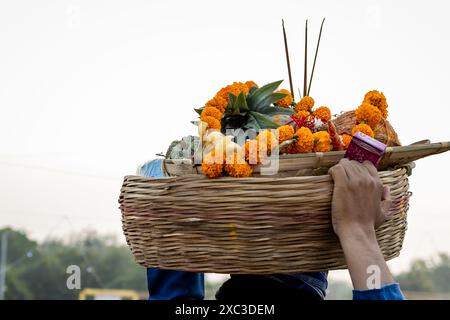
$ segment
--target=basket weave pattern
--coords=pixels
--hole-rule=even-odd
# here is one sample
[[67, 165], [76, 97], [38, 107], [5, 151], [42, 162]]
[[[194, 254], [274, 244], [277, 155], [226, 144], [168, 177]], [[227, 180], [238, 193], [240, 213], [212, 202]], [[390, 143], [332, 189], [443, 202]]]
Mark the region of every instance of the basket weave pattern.
[[[343, 252], [332, 228], [330, 213], [333, 185], [330, 175], [291, 177], [264, 177], [208, 179], [201, 175], [187, 175], [185, 176], [155, 179], [137, 176], [127, 176], [124, 181], [119, 199], [124, 233], [136, 261], [143, 266], [188, 271], [243, 274], [287, 273], [339, 269], [346, 268]], [[399, 255], [406, 230], [406, 218], [410, 193], [406, 167], [394, 170], [379, 172], [383, 184], [390, 187], [393, 203], [391, 209], [394, 217], [377, 229], [377, 238], [384, 256], [388, 260]]]

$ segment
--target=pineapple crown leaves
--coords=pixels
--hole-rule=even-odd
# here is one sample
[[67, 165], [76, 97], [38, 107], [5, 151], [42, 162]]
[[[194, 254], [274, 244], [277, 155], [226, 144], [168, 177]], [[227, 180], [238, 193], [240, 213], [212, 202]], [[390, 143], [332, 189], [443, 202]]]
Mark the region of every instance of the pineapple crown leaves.
[[[276, 115], [291, 115], [295, 113], [291, 108], [285, 108], [274, 106], [273, 104], [288, 94], [275, 91], [284, 80], [280, 80], [265, 85], [259, 88], [253, 87], [246, 96], [242, 91], [238, 96], [228, 93], [229, 101], [225, 111], [221, 122], [223, 131], [229, 128], [234, 128], [253, 129], [257, 130], [262, 129], [276, 129], [279, 125], [271, 118]], [[194, 109], [200, 116], [204, 108]]]
[[222, 123], [222, 129], [224, 130], [228, 128], [242, 128], [260, 130], [258, 129], [277, 128], [279, 125], [272, 120], [272, 116], [280, 114], [285, 114], [290, 115], [294, 113], [293, 109], [273, 106], [272, 104], [288, 95], [286, 93], [274, 92], [282, 82], [281, 80], [266, 85], [260, 88], [252, 88], [246, 97], [242, 92], [237, 96], [229, 93], [229, 102], [226, 109]]

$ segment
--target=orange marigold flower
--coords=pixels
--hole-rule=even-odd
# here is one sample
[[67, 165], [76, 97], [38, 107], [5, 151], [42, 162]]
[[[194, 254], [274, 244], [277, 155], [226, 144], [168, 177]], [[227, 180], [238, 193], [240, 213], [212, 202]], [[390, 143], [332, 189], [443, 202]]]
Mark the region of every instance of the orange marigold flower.
[[258, 86], [255, 82], [251, 81], [249, 81], [245, 82], [245, 83], [249, 90], [254, 87], [258, 87]]
[[209, 129], [215, 129], [219, 130], [221, 129], [221, 125], [220, 121], [215, 118], [211, 116], [207, 116], [202, 119], [201, 120], [207, 123]]
[[200, 118], [202, 121], [205, 117], [210, 116], [218, 120], [221, 120], [222, 116], [222, 114], [217, 108], [213, 107], [207, 107], [205, 108], [204, 108], [201, 114]]
[[294, 108], [294, 109], [296, 112], [303, 111], [308, 111], [308, 112], [313, 108], [314, 104], [315, 103], [313, 98], [308, 96], [305, 96], [298, 102]]
[[331, 143], [331, 139], [329, 133], [326, 131], [319, 131], [313, 134], [314, 138], [314, 149], [312, 149], [316, 152], [327, 152], [331, 151], [332, 148]]
[[367, 92], [364, 97], [364, 102], [368, 103], [376, 107], [381, 111], [383, 118], [387, 119], [388, 113], [387, 109], [388, 107], [386, 98], [383, 93], [376, 90], [372, 90], [372, 91]]
[[253, 170], [251, 166], [246, 162], [242, 164], [240, 164], [226, 165], [226, 170], [230, 176], [235, 177], [248, 177], [252, 174]]
[[222, 113], [224, 112], [226, 108], [228, 103], [226, 99], [225, 99], [220, 96], [216, 96], [210, 100], [206, 103], [205, 108], [209, 107], [213, 107], [216, 108]]
[[297, 153], [307, 153], [312, 152], [314, 145], [314, 137], [310, 129], [306, 127], [302, 127], [296, 131], [297, 140], [294, 144], [296, 145], [290, 149], [294, 148]]
[[314, 117], [319, 119], [323, 122], [325, 123], [329, 121], [331, 118], [331, 112], [329, 108], [325, 106], [322, 106], [318, 108], [313, 112]]
[[245, 156], [245, 160], [249, 163], [253, 165], [259, 164], [261, 161], [260, 155], [264, 156], [263, 155], [262, 153], [266, 153], [266, 149], [261, 150], [261, 155], [258, 149], [258, 145], [256, 140], [248, 140], [244, 145]]
[[258, 144], [258, 148], [263, 148], [262, 150], [266, 149], [270, 152], [270, 151], [277, 146], [278, 142], [276, 137], [274, 133], [270, 130], [263, 130], [257, 135], [256, 139]]
[[233, 177], [247, 177], [251, 175], [252, 173], [252, 167], [242, 158], [236, 153], [234, 153], [231, 158], [227, 159], [227, 162], [225, 166], [225, 169], [228, 174]]
[[202, 171], [204, 175], [210, 178], [215, 178], [221, 176], [223, 171], [224, 166], [223, 163], [215, 163], [214, 156], [212, 153], [208, 153], [203, 159], [202, 164]]
[[310, 116], [310, 112], [306, 111], [298, 111], [297, 113], [292, 116], [298, 119], [303, 119], [301, 118], [305, 119], [309, 117]]
[[348, 147], [352, 139], [352, 136], [351, 136], [347, 134], [343, 134], [341, 137], [345, 149], [348, 149]]
[[380, 110], [376, 107], [368, 103], [363, 103], [355, 110], [356, 122], [359, 123], [365, 123], [369, 125], [374, 130], [382, 118], [382, 114]]
[[277, 128], [277, 130], [279, 143], [281, 143], [287, 140], [293, 139], [292, 138], [293, 136], [295, 131], [293, 127], [289, 125], [284, 125]]
[[285, 97], [277, 101], [276, 101], [275, 105], [286, 108], [290, 106], [292, 104], [293, 100], [293, 98], [289, 90], [283, 89], [282, 89], [277, 92], [287, 94]]
[[242, 91], [245, 95], [246, 94], [250, 91], [249, 90], [248, 86], [244, 83], [240, 82], [234, 82], [234, 83], [225, 87], [220, 90], [219, 91], [216, 95], [224, 99], [228, 102], [230, 93], [236, 96], [238, 96]]
[[366, 124], [359, 124], [354, 127], [353, 126], [352, 132], [352, 136], [357, 132], [359, 131], [373, 138], [374, 137], [374, 133], [370, 126]]

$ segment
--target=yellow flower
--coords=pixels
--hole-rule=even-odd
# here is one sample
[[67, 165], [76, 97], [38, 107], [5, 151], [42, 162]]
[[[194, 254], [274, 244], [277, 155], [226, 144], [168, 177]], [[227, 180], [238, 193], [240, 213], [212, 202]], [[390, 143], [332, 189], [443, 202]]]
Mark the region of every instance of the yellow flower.
[[225, 166], [225, 169], [228, 174], [233, 177], [247, 177], [251, 175], [252, 173], [252, 168], [243, 158], [242, 159], [238, 153], [233, 153], [232, 158], [227, 159], [227, 162]]
[[215, 163], [214, 154], [214, 152], [208, 154], [203, 158], [202, 165], [202, 171], [204, 175], [210, 178], [215, 178], [221, 176], [223, 171], [224, 166], [223, 163]]
[[321, 121], [325, 123], [328, 122], [331, 118], [331, 112], [329, 108], [325, 106], [324, 106], [317, 108], [313, 113], [314, 117], [320, 119]]
[[313, 108], [314, 104], [315, 103], [313, 98], [308, 96], [305, 96], [298, 102], [294, 108], [294, 109], [296, 112], [303, 111], [308, 111], [308, 112]]
[[209, 129], [215, 129], [220, 130], [221, 129], [221, 125], [220, 121], [215, 118], [211, 116], [207, 116], [202, 119], [201, 120], [207, 123]]
[[353, 126], [352, 132], [352, 136], [356, 134], [355, 133], [359, 131], [373, 138], [374, 137], [374, 133], [370, 126], [366, 124], [359, 124], [354, 127]]
[[355, 110], [356, 122], [359, 123], [365, 123], [369, 125], [374, 130], [382, 118], [382, 114], [380, 110], [376, 107], [368, 103], [363, 103]]
[[280, 144], [285, 141], [288, 140], [292, 139], [293, 136], [295, 131], [293, 127], [289, 125], [285, 125], [278, 127], [277, 130], [279, 142]]
[[383, 118], [387, 119], [388, 113], [387, 109], [388, 107], [386, 98], [383, 93], [376, 90], [373, 90], [366, 93], [364, 99], [363, 103], [364, 102], [368, 103], [376, 107], [381, 111]]
[[302, 127], [296, 131], [297, 140], [293, 145], [294, 153], [307, 153], [312, 152], [314, 145], [314, 137], [310, 129], [306, 127]]
[[222, 114], [217, 108], [213, 107], [205, 107], [202, 112], [200, 118], [202, 121], [205, 117], [210, 116], [218, 120], [221, 120], [222, 116]]
[[205, 108], [209, 107], [213, 107], [216, 108], [222, 113], [224, 112], [227, 106], [228, 102], [227, 100], [219, 96], [216, 96], [210, 100], [206, 103]]
[[313, 134], [314, 138], [314, 151], [317, 152], [327, 152], [331, 151], [332, 147], [331, 146], [331, 141], [329, 133], [326, 131], [319, 131]]
[[348, 147], [352, 139], [352, 136], [351, 136], [347, 134], [343, 134], [341, 138], [342, 138], [342, 142], [343, 142], [345, 150], [346, 149], [348, 149]]
[[282, 89], [277, 92], [282, 93], [288, 94], [285, 97], [279, 100], [274, 104], [277, 105], [277, 106], [286, 108], [290, 106], [292, 104], [293, 100], [293, 98], [289, 90], [283, 89]]

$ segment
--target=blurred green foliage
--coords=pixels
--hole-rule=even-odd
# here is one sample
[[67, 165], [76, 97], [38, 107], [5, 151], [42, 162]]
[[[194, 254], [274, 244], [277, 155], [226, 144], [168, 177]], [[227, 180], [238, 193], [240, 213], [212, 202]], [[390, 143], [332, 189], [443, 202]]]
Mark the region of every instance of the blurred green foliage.
[[8, 254], [5, 299], [78, 299], [79, 290], [68, 290], [66, 282], [70, 274], [66, 273], [68, 265], [79, 265], [81, 272], [81, 288], [103, 288], [126, 289], [141, 291], [147, 291], [146, 270], [136, 264], [127, 246], [118, 245], [114, 239], [110, 237], [99, 236], [92, 232], [86, 232], [68, 241], [64, 241], [56, 239], [47, 240], [39, 244], [27, 238], [24, 232], [7, 229], [1, 229], [0, 234], [8, 231]]
[[[0, 239], [3, 232], [8, 232], [8, 254], [5, 299], [77, 299], [80, 291], [67, 289], [66, 280], [71, 275], [66, 272], [69, 265], [79, 265], [81, 272], [81, 288], [126, 289], [147, 292], [146, 269], [136, 264], [128, 247], [120, 244], [112, 237], [98, 235], [94, 232], [84, 232], [68, 240], [54, 239], [49, 239], [39, 243], [28, 238], [25, 232], [8, 228], [0, 230]], [[450, 293], [450, 256], [441, 253], [434, 259], [428, 261], [424, 260], [417, 260], [412, 263], [409, 270], [400, 274], [395, 277], [404, 291], [446, 293]], [[327, 299], [351, 299], [351, 286], [345, 282], [330, 282]], [[206, 299], [214, 299], [214, 294], [221, 284], [205, 282]]]

